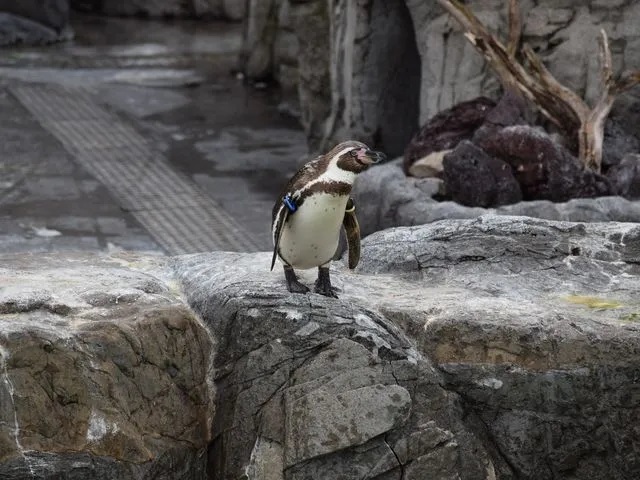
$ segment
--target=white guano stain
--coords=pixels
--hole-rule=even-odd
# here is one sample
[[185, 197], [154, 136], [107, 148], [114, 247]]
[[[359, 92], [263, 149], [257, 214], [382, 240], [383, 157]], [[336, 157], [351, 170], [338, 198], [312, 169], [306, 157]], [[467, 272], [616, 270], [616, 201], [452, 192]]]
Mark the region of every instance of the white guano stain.
[[10, 356], [9, 351], [0, 344], [0, 365], [2, 373], [2, 382], [6, 386], [10, 399], [13, 412], [13, 422], [14, 420], [13, 431], [14, 441], [17, 449], [23, 458], [32, 478], [35, 478], [35, 472], [32, 464], [27, 456], [27, 450], [25, 450], [20, 441], [20, 429], [15, 402], [15, 387], [9, 376], [7, 362]]
[[104, 416], [98, 412], [92, 411], [89, 419], [86, 437], [89, 442], [95, 442], [99, 441], [107, 435], [115, 433], [119, 430], [117, 424], [107, 422]]
[[503, 383], [501, 380], [494, 378], [486, 378], [476, 382], [476, 384], [482, 387], [485, 387], [490, 388], [496, 390], [500, 389], [503, 385]]

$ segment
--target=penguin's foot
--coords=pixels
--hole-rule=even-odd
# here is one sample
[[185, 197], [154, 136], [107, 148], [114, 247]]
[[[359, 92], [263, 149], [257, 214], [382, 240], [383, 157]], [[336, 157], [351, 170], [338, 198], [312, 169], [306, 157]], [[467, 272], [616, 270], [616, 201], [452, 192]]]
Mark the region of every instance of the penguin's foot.
[[329, 267], [319, 267], [318, 272], [318, 277], [315, 283], [315, 292], [325, 296], [334, 298], [338, 298], [336, 291], [331, 285], [329, 271]]
[[298, 281], [297, 277], [293, 268], [289, 266], [284, 266], [284, 271], [287, 284], [289, 292], [294, 293], [304, 294], [309, 292], [309, 288]]

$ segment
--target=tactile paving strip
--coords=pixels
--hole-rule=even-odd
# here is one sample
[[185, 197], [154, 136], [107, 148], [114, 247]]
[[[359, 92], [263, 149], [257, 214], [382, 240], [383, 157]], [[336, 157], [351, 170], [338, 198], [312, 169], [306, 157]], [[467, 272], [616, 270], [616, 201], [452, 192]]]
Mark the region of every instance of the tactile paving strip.
[[80, 88], [69, 88], [46, 85], [13, 86], [11, 91], [19, 100], [76, 158], [84, 167], [106, 186], [164, 248], [171, 254], [193, 253], [216, 250], [237, 251], [256, 251], [259, 247], [252, 239], [250, 234], [212, 199], [198, 189], [197, 185], [173, 168], [163, 155], [153, 150], [146, 139], [133, 128], [95, 102], [88, 91]]

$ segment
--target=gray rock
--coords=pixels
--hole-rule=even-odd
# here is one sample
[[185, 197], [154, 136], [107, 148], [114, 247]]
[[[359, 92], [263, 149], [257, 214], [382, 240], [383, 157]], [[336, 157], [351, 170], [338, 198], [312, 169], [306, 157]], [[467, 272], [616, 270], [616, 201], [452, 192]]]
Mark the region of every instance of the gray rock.
[[444, 181], [438, 178], [420, 178], [412, 181], [413, 185], [428, 196], [432, 198], [437, 197], [442, 197], [446, 195], [446, 191]]
[[[400, 155], [417, 127], [419, 100], [419, 60], [409, 13], [402, 0], [384, 2], [371, 0], [352, 5], [342, 1], [329, 6], [324, 0], [299, 1], [279, 0], [272, 9], [272, 2], [249, 2], [249, 28], [245, 37], [245, 56], [241, 62], [243, 69], [253, 77], [272, 75], [278, 77], [281, 63], [299, 67], [299, 93], [303, 112], [302, 120], [311, 150], [325, 150], [342, 139], [351, 138], [359, 139], [392, 155]], [[352, 95], [355, 101], [335, 103], [342, 97]], [[355, 41], [360, 35], [368, 37], [366, 42]], [[299, 46], [297, 50], [291, 35], [296, 37]], [[251, 28], [252, 24], [263, 25], [260, 29]], [[336, 37], [330, 41], [331, 31]], [[333, 52], [328, 46], [334, 45]]]
[[419, 125], [420, 65], [418, 50], [415, 41], [412, 20], [404, 0], [368, 0], [354, 4], [343, 0], [334, 3], [332, 20], [334, 36], [330, 62], [332, 111], [326, 125], [322, 147], [328, 147], [343, 139], [354, 137], [393, 156], [401, 155]]
[[320, 0], [305, 2], [290, 2], [290, 19], [297, 37], [299, 46], [298, 75], [299, 80], [298, 89], [301, 113], [301, 121], [306, 133], [309, 147], [313, 150], [319, 150], [324, 140], [325, 125], [332, 108], [330, 65], [331, 60], [326, 43], [318, 42], [318, 39], [326, 39], [330, 37], [331, 25], [327, 2]]
[[286, 402], [285, 453], [285, 467], [324, 455], [334, 453], [347, 448], [361, 445], [372, 439], [404, 424], [409, 416], [411, 405], [411, 397], [405, 388], [397, 385], [384, 385], [379, 384], [344, 391], [332, 392], [321, 389], [315, 390], [301, 397]]
[[[445, 373], [448, 387], [464, 396], [464, 406], [473, 412], [467, 419], [483, 427], [519, 478], [634, 478], [640, 471], [636, 453], [639, 437], [624, 427], [637, 413], [638, 405], [629, 398], [637, 388], [626, 380], [637, 369], [638, 328], [638, 305], [632, 293], [639, 287], [640, 228], [633, 224], [589, 224], [557, 223], [521, 218], [484, 217], [474, 221], [443, 222], [426, 227], [416, 227], [380, 232], [365, 239], [364, 248], [369, 254], [359, 271], [368, 274], [402, 271], [417, 278], [425, 288], [435, 288], [432, 295], [423, 289], [418, 306], [410, 302], [395, 317], [406, 331], [413, 331], [420, 351], [428, 353]], [[394, 249], [405, 241], [412, 254]], [[450, 290], [448, 294], [440, 290], [443, 281]], [[417, 312], [424, 312], [417, 322]]]
[[167, 272], [161, 257], [144, 257], [133, 255], [106, 256], [66, 254], [30, 256], [2, 256], [0, 266], [0, 477], [7, 480], [28, 478], [109, 479], [204, 479], [206, 470], [205, 454], [209, 438], [211, 395], [207, 382], [211, 342], [201, 323], [181, 300], [175, 289], [161, 279]]
[[274, 55], [274, 60], [277, 65], [297, 66], [298, 60], [298, 44], [297, 37], [292, 31], [280, 30], [276, 36], [273, 55]]
[[407, 437], [418, 438], [426, 428], [446, 431], [460, 454], [446, 467], [462, 479], [480, 478], [492, 460], [458, 416], [455, 397], [439, 387], [440, 379], [427, 360], [415, 351], [406, 337], [378, 311], [372, 311], [349, 293], [348, 279], [337, 273], [335, 284], [342, 288], [346, 300], [336, 301], [317, 295], [291, 295], [283, 287], [281, 272], [268, 273], [269, 253], [247, 255], [210, 254], [181, 257], [175, 260], [175, 269], [192, 306], [206, 321], [218, 343], [214, 364], [216, 389], [218, 397], [210, 456], [212, 468], [220, 478], [238, 478], [247, 467], [254, 472], [267, 467], [266, 451], [274, 453], [273, 464], [286, 466], [286, 478], [387, 478], [391, 475], [399, 476], [405, 468], [396, 453], [402, 451], [406, 462], [438, 451], [442, 445], [413, 439], [409, 450]]
[[398, 209], [410, 202], [419, 202], [427, 204], [435, 203], [428, 194], [419, 188], [415, 187], [415, 180], [406, 178], [401, 168], [402, 158], [382, 165], [375, 166], [362, 174], [355, 183], [352, 193], [355, 202], [362, 235], [365, 236], [378, 230], [394, 226], [399, 220], [397, 216]]

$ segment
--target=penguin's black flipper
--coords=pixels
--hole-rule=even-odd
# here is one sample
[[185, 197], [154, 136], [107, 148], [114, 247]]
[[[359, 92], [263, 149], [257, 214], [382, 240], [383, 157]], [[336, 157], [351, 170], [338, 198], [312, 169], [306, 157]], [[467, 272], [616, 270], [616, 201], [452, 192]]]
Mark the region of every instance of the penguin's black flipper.
[[359, 262], [361, 249], [360, 240], [360, 230], [355, 211], [355, 205], [352, 199], [350, 197], [345, 210], [345, 214], [343, 220], [343, 226], [345, 230], [348, 244], [348, 267], [353, 270]]
[[276, 216], [273, 221], [272, 231], [273, 237], [274, 247], [272, 261], [270, 270], [272, 271], [274, 267], [278, 253], [280, 238], [289, 213], [289, 210], [283, 201], [282, 207], [278, 211]]

